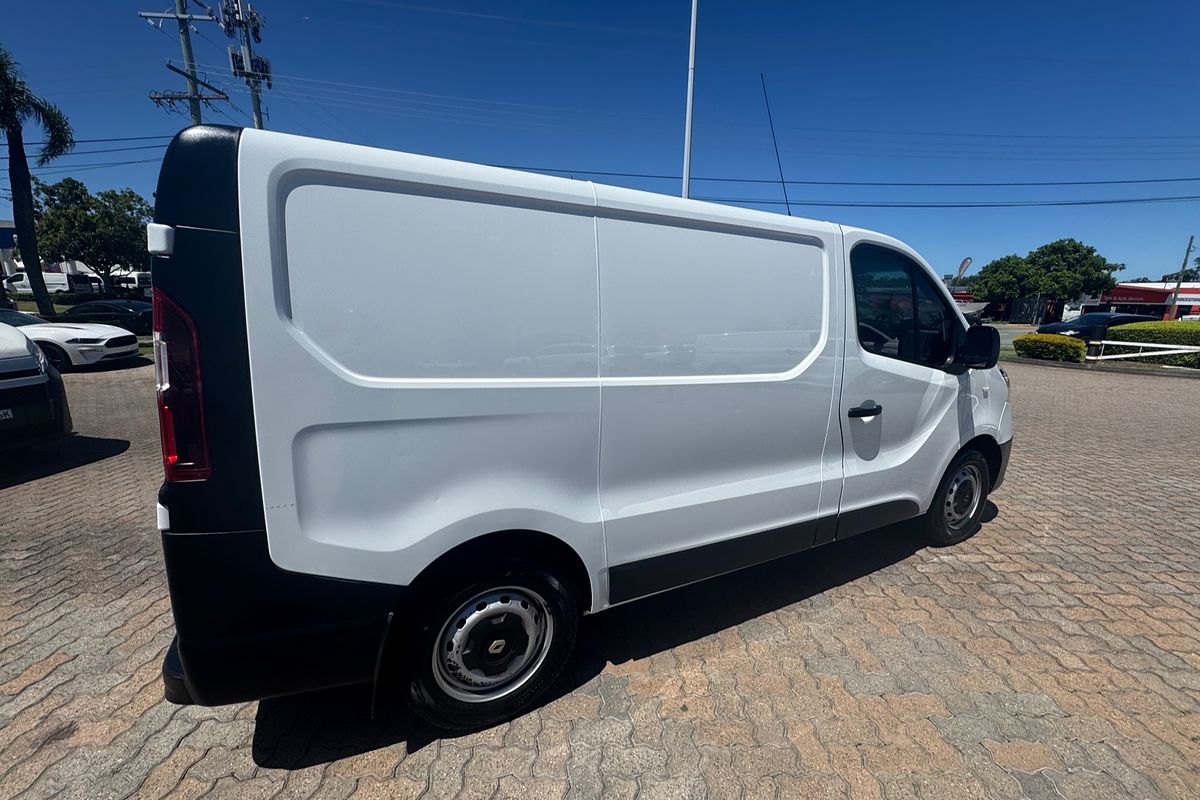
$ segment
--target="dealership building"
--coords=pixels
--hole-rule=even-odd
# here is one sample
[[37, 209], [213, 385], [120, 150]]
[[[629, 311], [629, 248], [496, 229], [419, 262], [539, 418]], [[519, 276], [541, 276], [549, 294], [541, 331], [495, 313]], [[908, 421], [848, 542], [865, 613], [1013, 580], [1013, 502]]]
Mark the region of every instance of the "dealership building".
[[1179, 296], [1175, 298], [1176, 286], [1174, 282], [1147, 282], [1143, 283], [1120, 283], [1113, 289], [1103, 294], [1099, 300], [1093, 300], [1084, 304], [1082, 311], [1111, 311], [1146, 315], [1164, 318], [1169, 314], [1173, 301], [1176, 305], [1175, 318], [1200, 315], [1200, 282], [1183, 282], [1179, 287]]

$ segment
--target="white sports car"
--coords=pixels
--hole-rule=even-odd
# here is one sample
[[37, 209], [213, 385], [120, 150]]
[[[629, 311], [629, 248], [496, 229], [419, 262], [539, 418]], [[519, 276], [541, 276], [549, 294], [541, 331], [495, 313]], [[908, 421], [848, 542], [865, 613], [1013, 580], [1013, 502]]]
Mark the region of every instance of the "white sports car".
[[39, 346], [49, 362], [58, 370], [63, 371], [74, 366], [82, 366], [134, 357], [138, 355], [138, 341], [134, 334], [122, 328], [105, 324], [47, 322], [39, 317], [23, 312], [0, 308], [0, 323], [21, 328], [22, 332]]

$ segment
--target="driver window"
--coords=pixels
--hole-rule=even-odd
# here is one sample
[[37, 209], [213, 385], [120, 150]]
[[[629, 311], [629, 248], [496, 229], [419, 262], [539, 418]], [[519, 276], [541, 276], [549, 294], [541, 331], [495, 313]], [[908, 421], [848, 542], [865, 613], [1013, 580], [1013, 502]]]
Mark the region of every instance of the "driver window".
[[903, 348], [910, 345], [913, 326], [913, 290], [910, 272], [906, 260], [896, 252], [875, 245], [861, 244], [852, 249], [851, 262], [855, 296], [858, 337], [863, 348], [871, 352], [894, 358], [906, 358]]
[[881, 246], [863, 243], [854, 247], [851, 253], [851, 269], [854, 286], [858, 338], [863, 349], [880, 355], [934, 367], [944, 367], [952, 353], [957, 320], [923, 269], [901, 253]]

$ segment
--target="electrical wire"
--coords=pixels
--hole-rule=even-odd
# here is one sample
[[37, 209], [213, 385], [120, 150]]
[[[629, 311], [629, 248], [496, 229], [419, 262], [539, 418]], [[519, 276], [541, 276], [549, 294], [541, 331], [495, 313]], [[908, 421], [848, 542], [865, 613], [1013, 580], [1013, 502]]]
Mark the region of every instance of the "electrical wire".
[[[135, 136], [104, 138], [76, 139], [74, 140], [76, 144], [92, 143], [104, 143], [138, 141], [146, 141], [160, 139], [172, 139], [174, 134], [167, 135], [145, 136]], [[48, 142], [42, 141], [37, 142], [24, 142], [26, 147], [38, 147], [46, 145]], [[7, 143], [0, 141], [0, 147], [7, 147]]]
[[[162, 143], [162, 144], [117, 148], [96, 149], [92, 150], [74, 151], [67, 153], [59, 158], [84, 155], [83, 156], [96, 154], [147, 150], [162, 149], [167, 147], [169, 143]], [[10, 156], [0, 156], [0, 161], [5, 161], [9, 160]]]
[[[1200, 201], [1200, 195], [1132, 198], [1115, 198], [1080, 200], [1020, 201], [974, 202], [956, 203], [837, 201], [815, 200], [790, 200], [791, 205], [821, 207], [951, 209], [974, 208], [1000, 208], [1086, 206], [1191, 202]], [[730, 197], [696, 197], [695, 199], [719, 203], [746, 203], [760, 205], [784, 205], [783, 200]]]

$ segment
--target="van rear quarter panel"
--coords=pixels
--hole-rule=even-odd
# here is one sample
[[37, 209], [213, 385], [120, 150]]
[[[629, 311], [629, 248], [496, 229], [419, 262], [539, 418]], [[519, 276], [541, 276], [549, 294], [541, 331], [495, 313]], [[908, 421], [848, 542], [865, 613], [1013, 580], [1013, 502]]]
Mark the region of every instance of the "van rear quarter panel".
[[[560, 537], [579, 553], [593, 578], [592, 597], [603, 598], [604, 546], [597, 489], [599, 444], [598, 299], [592, 193], [589, 185], [392, 152], [247, 130], [242, 138], [238, 161], [246, 312], [259, 459], [271, 559], [282, 568], [311, 574], [404, 585], [449, 548], [485, 533], [511, 528], [541, 531]], [[539, 355], [566, 352], [569, 363]]]

